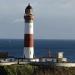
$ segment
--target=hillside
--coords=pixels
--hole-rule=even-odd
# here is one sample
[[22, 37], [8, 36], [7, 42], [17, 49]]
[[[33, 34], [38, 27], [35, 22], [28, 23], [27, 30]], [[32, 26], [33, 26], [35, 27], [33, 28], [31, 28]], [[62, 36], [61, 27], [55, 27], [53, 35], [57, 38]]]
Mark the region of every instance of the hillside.
[[29, 65], [12, 65], [10, 66], [0, 66], [0, 75], [75, 75], [75, 68], [71, 68], [57, 67], [53, 68], [47, 67], [43, 67], [45, 66], [40, 67], [34, 66], [36, 67]]

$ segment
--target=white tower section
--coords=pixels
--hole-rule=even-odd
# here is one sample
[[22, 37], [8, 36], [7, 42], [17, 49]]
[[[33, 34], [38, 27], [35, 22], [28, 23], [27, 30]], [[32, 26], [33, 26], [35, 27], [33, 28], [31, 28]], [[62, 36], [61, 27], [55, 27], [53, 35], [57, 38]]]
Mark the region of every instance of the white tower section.
[[58, 58], [63, 58], [63, 52], [58, 52]]
[[33, 35], [34, 33], [33, 28], [33, 24], [34, 16], [32, 14], [32, 6], [31, 8], [30, 4], [26, 7], [24, 17], [25, 21], [25, 25], [24, 38], [24, 58], [29, 58], [29, 59], [33, 58], [34, 54], [34, 42]]

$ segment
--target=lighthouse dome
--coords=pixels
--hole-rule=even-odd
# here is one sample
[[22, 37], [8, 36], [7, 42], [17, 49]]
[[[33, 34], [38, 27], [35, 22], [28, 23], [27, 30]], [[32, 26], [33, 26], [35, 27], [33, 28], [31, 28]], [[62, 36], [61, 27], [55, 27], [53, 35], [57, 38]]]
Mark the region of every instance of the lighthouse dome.
[[32, 7], [29, 3], [25, 10], [25, 13], [28, 14], [32, 14]]
[[27, 9], [32, 9], [32, 5], [31, 7], [30, 2], [26, 8]]

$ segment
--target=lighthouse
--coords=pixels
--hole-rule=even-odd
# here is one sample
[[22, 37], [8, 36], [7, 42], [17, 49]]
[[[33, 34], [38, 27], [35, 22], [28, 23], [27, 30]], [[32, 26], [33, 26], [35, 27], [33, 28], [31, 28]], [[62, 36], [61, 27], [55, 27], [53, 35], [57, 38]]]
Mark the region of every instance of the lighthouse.
[[32, 59], [34, 55], [34, 42], [33, 33], [34, 35], [33, 27], [33, 23], [34, 17], [32, 13], [32, 8], [30, 4], [29, 3], [25, 10], [24, 17], [25, 22], [24, 35], [24, 58]]

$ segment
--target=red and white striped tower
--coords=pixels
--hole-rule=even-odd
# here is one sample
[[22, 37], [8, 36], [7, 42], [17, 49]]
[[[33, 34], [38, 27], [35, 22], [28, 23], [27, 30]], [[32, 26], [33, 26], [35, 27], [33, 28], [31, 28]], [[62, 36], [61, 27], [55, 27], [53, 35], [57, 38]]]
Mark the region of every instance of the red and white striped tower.
[[34, 54], [34, 45], [33, 32], [34, 34], [33, 28], [33, 24], [34, 16], [32, 14], [32, 8], [29, 3], [27, 7], [26, 7], [24, 16], [25, 24], [24, 38], [24, 58], [29, 58], [29, 59], [33, 58]]

